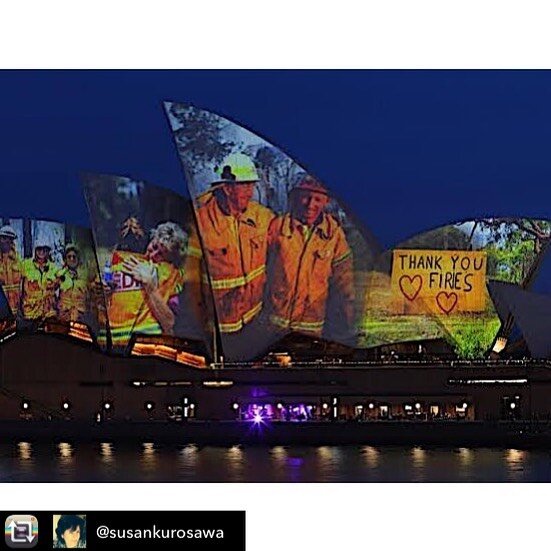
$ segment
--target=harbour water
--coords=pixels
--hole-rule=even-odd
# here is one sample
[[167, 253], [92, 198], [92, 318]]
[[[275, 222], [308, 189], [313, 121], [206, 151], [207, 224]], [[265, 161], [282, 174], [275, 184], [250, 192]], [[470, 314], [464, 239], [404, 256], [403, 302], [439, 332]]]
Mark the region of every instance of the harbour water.
[[467, 448], [403, 446], [245, 446], [217, 447], [193, 445], [169, 446], [146, 442], [133, 445], [110, 443], [75, 443], [65, 442], [50, 444], [21, 441], [10, 443], [0, 443], [0, 482], [546, 482], [551, 481], [551, 451], [492, 448]]

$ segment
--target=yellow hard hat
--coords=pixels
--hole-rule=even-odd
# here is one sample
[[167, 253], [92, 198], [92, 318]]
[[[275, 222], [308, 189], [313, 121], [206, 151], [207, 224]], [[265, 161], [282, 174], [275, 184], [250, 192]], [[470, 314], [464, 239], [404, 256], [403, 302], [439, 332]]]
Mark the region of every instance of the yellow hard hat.
[[218, 166], [215, 171], [219, 179], [212, 183], [242, 183], [255, 182], [259, 180], [258, 172], [254, 163], [248, 156], [242, 153], [233, 153], [226, 157], [219, 168]]

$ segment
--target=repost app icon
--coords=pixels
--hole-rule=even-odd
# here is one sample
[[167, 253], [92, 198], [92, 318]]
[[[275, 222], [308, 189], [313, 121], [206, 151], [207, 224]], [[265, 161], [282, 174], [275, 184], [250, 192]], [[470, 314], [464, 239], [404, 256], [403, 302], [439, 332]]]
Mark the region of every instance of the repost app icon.
[[36, 547], [38, 540], [38, 522], [36, 517], [31, 515], [10, 515], [5, 522], [5, 541], [8, 547], [15, 549], [26, 549]]

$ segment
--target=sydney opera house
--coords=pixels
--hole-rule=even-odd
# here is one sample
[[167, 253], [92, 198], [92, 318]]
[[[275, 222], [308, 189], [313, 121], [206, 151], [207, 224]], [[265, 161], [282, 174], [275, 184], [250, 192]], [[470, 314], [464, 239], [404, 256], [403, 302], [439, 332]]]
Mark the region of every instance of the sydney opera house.
[[112, 422], [186, 422], [215, 421], [265, 423], [346, 421], [416, 422], [545, 420], [549, 418], [551, 297], [537, 291], [551, 236], [551, 221], [499, 216], [457, 221], [405, 238], [389, 250], [382, 250], [375, 237], [327, 187], [278, 148], [243, 127], [213, 113], [181, 103], [164, 104], [185, 175], [187, 196], [127, 176], [84, 174], [81, 179], [90, 217], [90, 228], [0, 213], [0, 421], [82, 422], [104, 426]]

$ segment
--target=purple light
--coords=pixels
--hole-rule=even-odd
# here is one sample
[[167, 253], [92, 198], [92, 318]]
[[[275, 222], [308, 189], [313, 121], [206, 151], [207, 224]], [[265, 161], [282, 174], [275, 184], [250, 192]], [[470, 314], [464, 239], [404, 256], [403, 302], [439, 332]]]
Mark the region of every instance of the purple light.
[[254, 423], [258, 424], [262, 423], [263, 419], [262, 415], [260, 413], [256, 413], [253, 418]]

